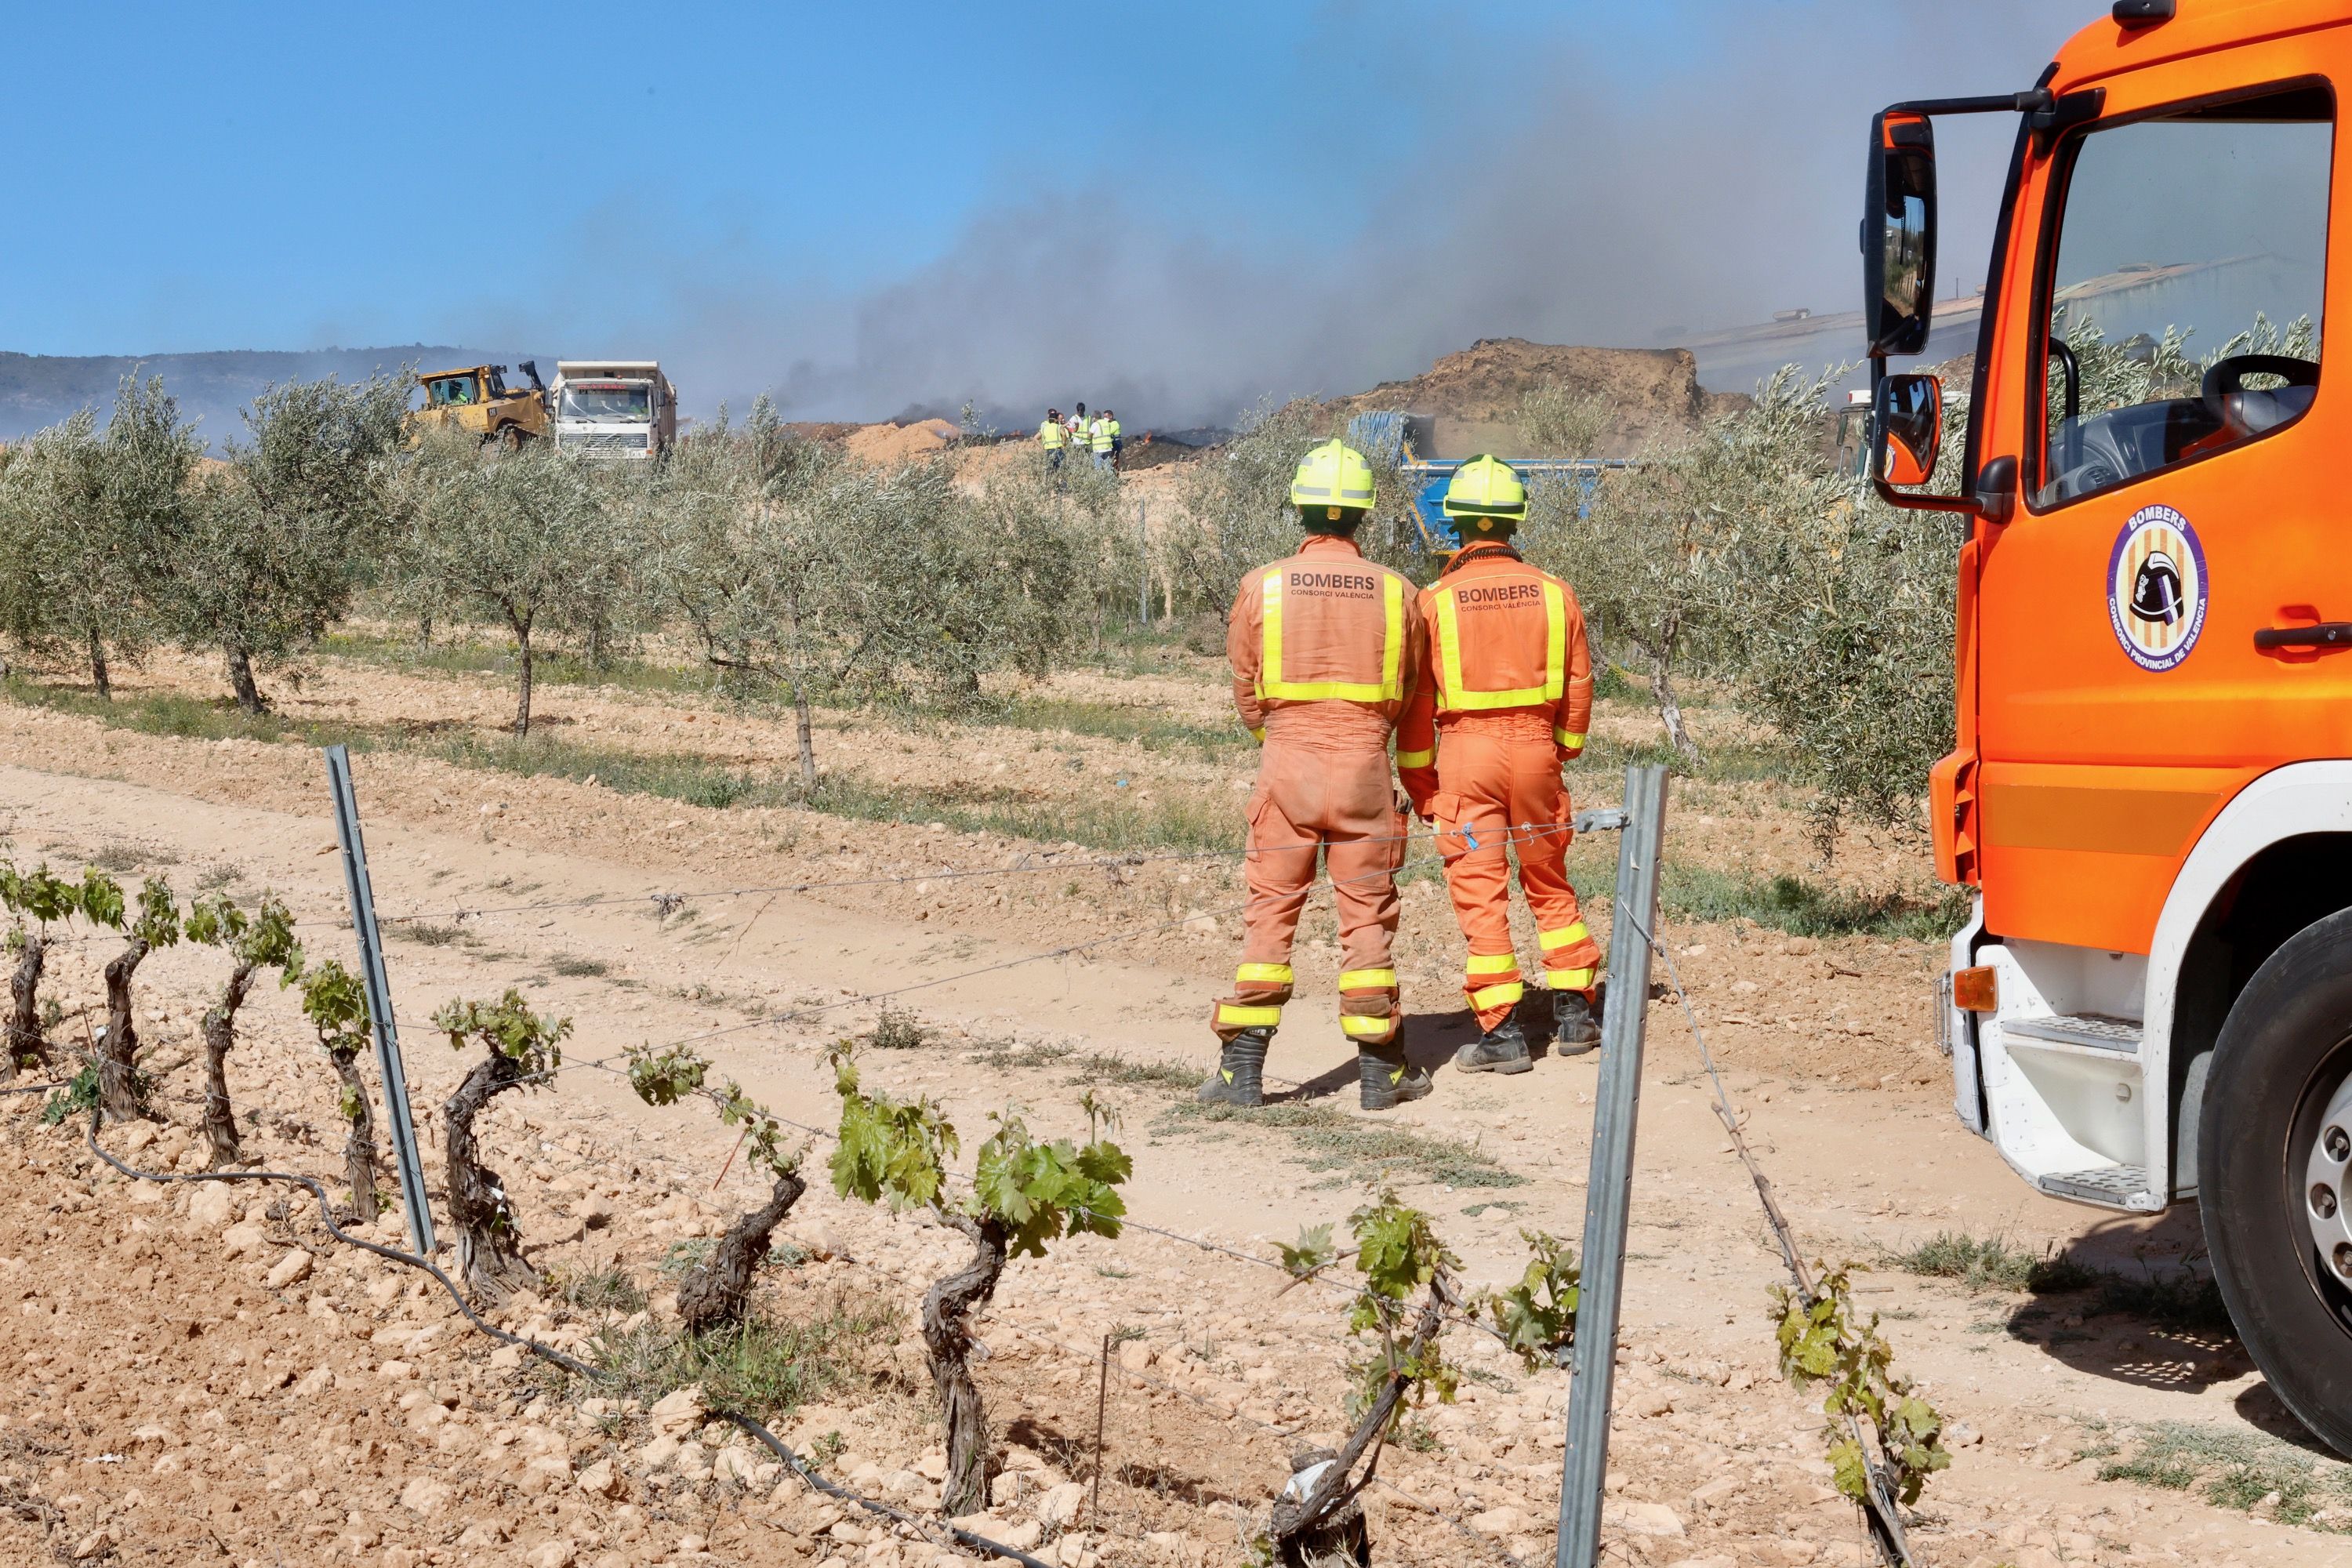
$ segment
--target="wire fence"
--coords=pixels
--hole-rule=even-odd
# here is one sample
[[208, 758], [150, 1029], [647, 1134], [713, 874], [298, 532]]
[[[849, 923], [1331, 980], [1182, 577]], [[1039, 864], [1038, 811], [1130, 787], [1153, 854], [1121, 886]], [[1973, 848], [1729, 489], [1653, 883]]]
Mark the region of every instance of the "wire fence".
[[[1118, 873], [1154, 863], [1241, 859], [1268, 851], [1242, 849], [1069, 858], [1049, 854], [1008, 867], [950, 868], [881, 877], [790, 881], [677, 891], [656, 889], [479, 907], [458, 905], [383, 917], [387, 925], [649, 906], [664, 919], [688, 902], [1082, 870]], [[1191, 925], [1202, 919], [1249, 914], [1263, 900], [1302, 900], [1318, 889], [1392, 874], [1380, 869], [1338, 882], [1327, 878], [1302, 892], [1256, 893], [1237, 901], [929, 977], [770, 1013], [745, 1022], [687, 1033], [645, 1049], [671, 1051], [754, 1030], [799, 1023], [1034, 964], [1066, 960]], [[89, 1142], [97, 1156], [130, 1178], [155, 1181], [244, 1180], [284, 1182], [306, 1188], [320, 1202], [322, 1222], [337, 1240], [426, 1274], [438, 1282], [474, 1328], [592, 1382], [609, 1382], [610, 1374], [553, 1348], [488, 1324], [431, 1259], [349, 1235], [335, 1223], [323, 1178], [277, 1172], [152, 1173], [131, 1167], [99, 1145], [95, 1116]], [[823, 1476], [756, 1420], [739, 1411], [714, 1412], [747, 1433], [812, 1487], [934, 1543], [982, 1551], [1025, 1565], [1041, 1561], [1018, 1549], [856, 1493]], [[1081, 1209], [1082, 1216], [1285, 1276], [1286, 1281], [1351, 1296], [1349, 1287], [1318, 1270], [1303, 1275], [1280, 1261], [1217, 1241], [1125, 1216], [1108, 1216]], [[1137, 1369], [1118, 1366], [1119, 1380], [1186, 1402], [1276, 1438], [1294, 1437], [1301, 1428], [1282, 1426]], [[1526, 1568], [1507, 1544], [1473, 1528], [1465, 1520], [1375, 1475], [1372, 1481], [1414, 1510], [1444, 1521], [1466, 1542], [1515, 1568]], [[1663, 954], [1727, 1124], [1738, 1140], [1738, 1118], [1665, 946], [1644, 931], [1640, 934]], [[1060, 1356], [1098, 1364], [1106, 1389], [1114, 1369], [1108, 1344], [1100, 1353], [1064, 1343], [1031, 1328], [1012, 1331]], [[522, 1080], [538, 1084], [569, 1073], [597, 1071], [625, 1079], [625, 1053], [571, 1060]], [[1743, 1142], [1741, 1145], [1777, 1235], [1793, 1262], [1794, 1242]], [[1508, 1342], [1499, 1330], [1459, 1312], [1447, 1312], [1447, 1321]], [[776, 1121], [819, 1141], [835, 1138], [833, 1130], [777, 1117]], [[1431, 840], [1438, 831], [1418, 828], [1372, 842]], [[1517, 831], [1532, 837], [1573, 830], [1563, 825], [1529, 825]], [[1320, 856], [1331, 840], [1280, 848]], [[115, 933], [95, 931], [50, 942], [105, 941]], [[344, 921], [321, 919], [296, 922], [304, 928], [341, 927]], [[23, 1085], [8, 1091], [27, 1094], [63, 1085]]]

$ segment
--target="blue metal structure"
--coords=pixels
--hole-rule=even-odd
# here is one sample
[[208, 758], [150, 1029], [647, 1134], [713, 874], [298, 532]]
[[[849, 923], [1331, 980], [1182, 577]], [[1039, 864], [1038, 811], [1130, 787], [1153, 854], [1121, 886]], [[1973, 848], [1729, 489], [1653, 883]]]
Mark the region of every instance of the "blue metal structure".
[[[1442, 510], [1445, 490], [1462, 461], [1416, 458], [1411, 445], [1408, 416], [1400, 412], [1376, 411], [1357, 415], [1349, 425], [1349, 441], [1376, 464], [1393, 460], [1412, 489], [1419, 550], [1427, 553], [1450, 553], [1461, 548], [1459, 533]], [[1580, 516], [1603, 472], [1637, 467], [1635, 460], [1621, 458], [1543, 458], [1502, 457], [1531, 488], [1545, 478], [1579, 484], [1578, 510]]]

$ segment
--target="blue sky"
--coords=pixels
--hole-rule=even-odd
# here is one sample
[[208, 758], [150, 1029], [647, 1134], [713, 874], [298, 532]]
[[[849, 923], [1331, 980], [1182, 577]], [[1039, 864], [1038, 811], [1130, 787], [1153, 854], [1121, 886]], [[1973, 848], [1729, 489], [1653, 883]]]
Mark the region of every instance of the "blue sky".
[[[1871, 104], [1946, 73], [1973, 89], [2024, 85], [2064, 29], [2043, 23], [1920, 59], [1917, 22], [1873, 20], [1847, 4], [1364, 4], [1051, 7], [574, 5], [559, 7], [175, 5], [28, 7], [11, 20], [16, 123], [47, 129], [10, 163], [14, 243], [0, 254], [0, 349], [68, 354], [460, 342], [555, 354], [652, 352], [677, 363], [689, 406], [775, 389], [804, 414], [886, 414], [908, 402], [1028, 401], [1066, 380], [1128, 387], [1171, 416], [1358, 374], [1402, 374], [1462, 333], [1646, 342], [1668, 321], [1745, 320], [1785, 301], [1845, 308], [1830, 259], [1849, 248], [1862, 124]], [[1666, 193], [1696, 159], [1722, 160], [1723, 224], [1741, 226], [1736, 276]]]

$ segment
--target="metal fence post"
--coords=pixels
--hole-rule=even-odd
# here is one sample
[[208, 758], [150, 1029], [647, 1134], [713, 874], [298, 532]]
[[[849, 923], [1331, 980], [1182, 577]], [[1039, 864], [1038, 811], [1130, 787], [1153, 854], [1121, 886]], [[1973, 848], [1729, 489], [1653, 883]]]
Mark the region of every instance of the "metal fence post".
[[1657, 764], [1627, 767], [1623, 797], [1629, 820], [1622, 837], [1612, 912], [1607, 984], [1581, 1254], [1582, 1275], [1573, 1348], [1555, 1568], [1593, 1568], [1598, 1560], [1628, 1215], [1652, 953], [1644, 931], [1654, 931], [1666, 771]]
[[389, 1127], [412, 1246], [421, 1257], [435, 1251], [435, 1237], [394, 1016], [348, 754], [343, 745], [324, 748], [342, 864], [381, 1080], [383, 1088]]

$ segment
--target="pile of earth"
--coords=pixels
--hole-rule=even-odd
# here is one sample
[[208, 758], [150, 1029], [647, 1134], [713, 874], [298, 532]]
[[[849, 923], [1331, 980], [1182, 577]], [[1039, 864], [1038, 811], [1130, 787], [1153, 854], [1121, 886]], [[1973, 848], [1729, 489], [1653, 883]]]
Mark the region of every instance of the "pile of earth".
[[1413, 447], [1419, 456], [1456, 459], [1482, 453], [1536, 455], [1519, 422], [1521, 400], [1531, 391], [1555, 384], [1578, 395], [1598, 395], [1607, 403], [1611, 415], [1597, 453], [1571, 455], [1631, 456], [1652, 440], [1691, 433], [1711, 412], [1745, 399], [1707, 393], [1699, 385], [1695, 358], [1686, 349], [1635, 350], [1542, 344], [1507, 338], [1482, 340], [1467, 349], [1442, 356], [1425, 373], [1408, 380], [1388, 382], [1324, 405], [1336, 423], [1363, 411], [1397, 410], [1413, 416]]

